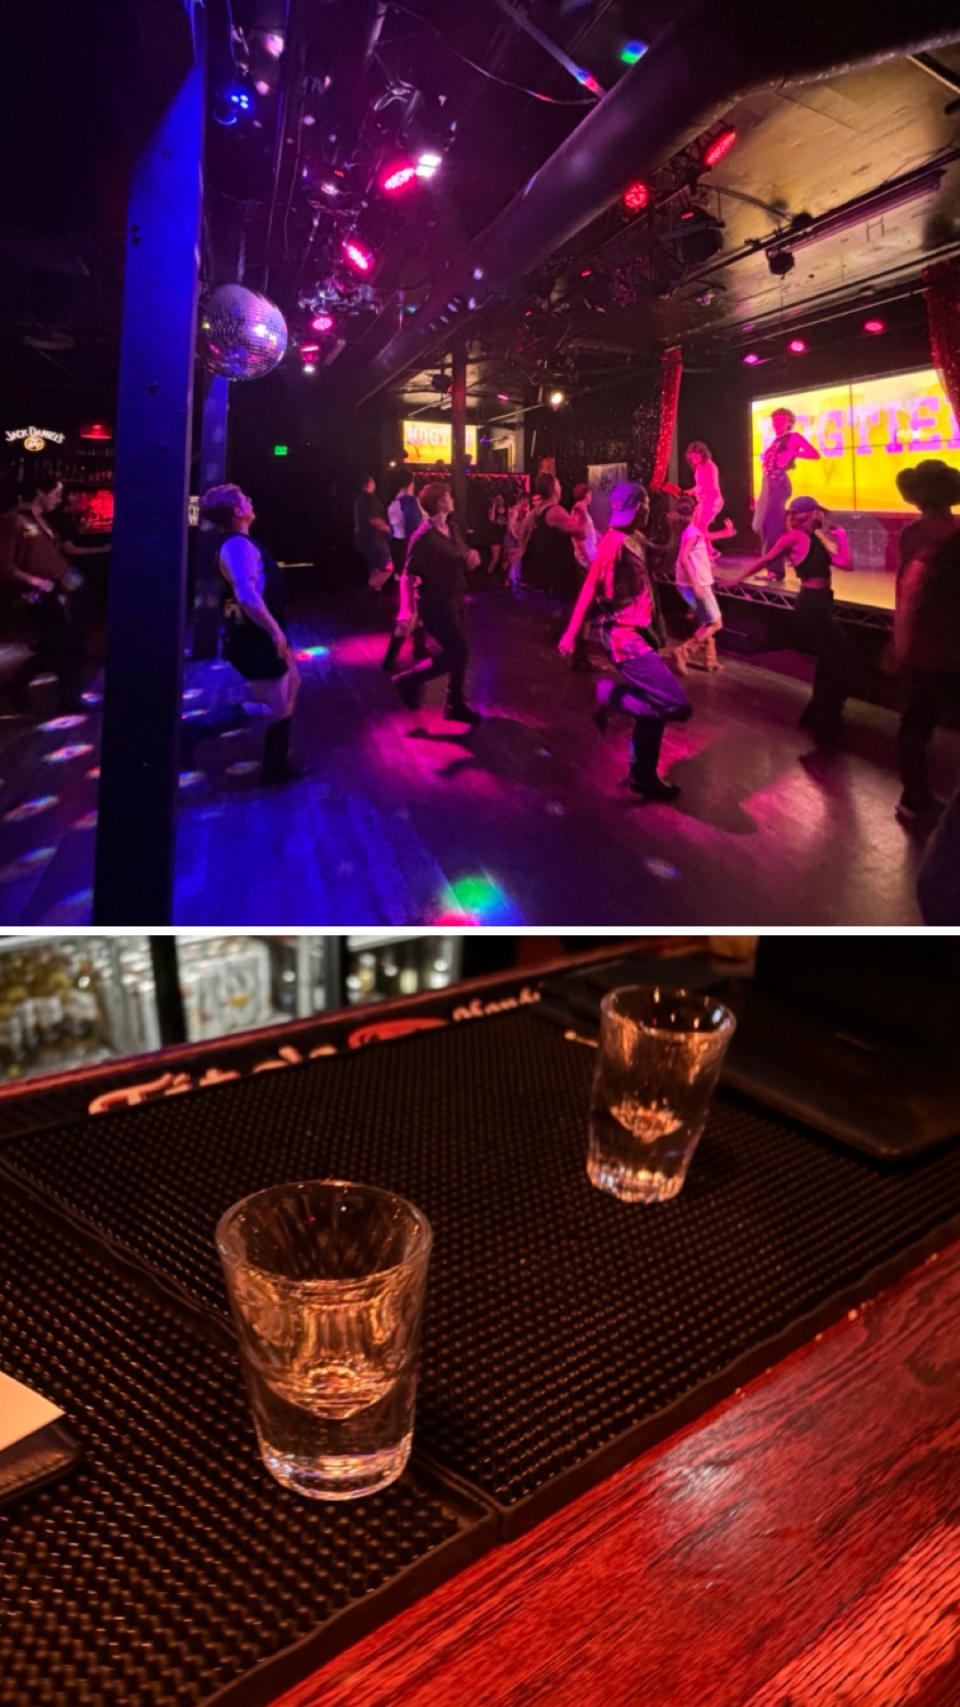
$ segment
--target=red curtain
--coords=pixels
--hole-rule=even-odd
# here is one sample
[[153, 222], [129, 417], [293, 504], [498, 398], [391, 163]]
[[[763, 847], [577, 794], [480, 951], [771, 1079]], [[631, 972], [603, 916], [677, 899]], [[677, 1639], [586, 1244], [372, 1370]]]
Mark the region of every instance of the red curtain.
[[960, 260], [954, 257], [929, 266], [924, 272], [925, 298], [932, 356], [939, 378], [960, 424]]
[[666, 348], [661, 357], [661, 381], [659, 423], [654, 459], [649, 481], [650, 489], [655, 491], [661, 488], [666, 477], [676, 421], [683, 367], [682, 352], [678, 346]]

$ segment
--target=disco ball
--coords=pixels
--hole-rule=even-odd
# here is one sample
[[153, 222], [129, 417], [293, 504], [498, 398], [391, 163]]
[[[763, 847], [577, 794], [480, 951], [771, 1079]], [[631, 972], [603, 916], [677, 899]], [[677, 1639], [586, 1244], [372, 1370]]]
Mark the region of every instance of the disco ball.
[[198, 341], [200, 358], [208, 371], [238, 381], [255, 379], [273, 370], [283, 358], [287, 345], [287, 326], [281, 311], [264, 296], [238, 284], [226, 284], [213, 289], [202, 301]]

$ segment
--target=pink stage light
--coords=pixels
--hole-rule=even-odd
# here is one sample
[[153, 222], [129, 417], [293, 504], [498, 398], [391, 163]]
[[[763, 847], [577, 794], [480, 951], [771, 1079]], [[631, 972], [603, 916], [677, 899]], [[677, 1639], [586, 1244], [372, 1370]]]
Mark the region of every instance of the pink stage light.
[[313, 362], [320, 352], [320, 345], [313, 344], [305, 344], [300, 346], [300, 354], [302, 362]]
[[807, 352], [808, 347], [805, 341], [800, 338], [793, 338], [788, 345], [788, 350], [794, 354], [802, 354]]
[[403, 161], [395, 164], [389, 168], [381, 180], [381, 188], [387, 193], [394, 193], [407, 186], [417, 178], [417, 167], [412, 161]]
[[623, 195], [624, 208], [629, 212], [639, 212], [648, 205], [650, 197], [649, 186], [643, 181], [634, 181], [625, 191]]
[[347, 239], [343, 245], [343, 253], [346, 259], [354, 269], [361, 273], [368, 273], [373, 265], [373, 255], [354, 239]]
[[737, 131], [732, 127], [727, 127], [707, 146], [703, 158], [703, 163], [706, 168], [711, 168], [717, 164], [729, 153], [737, 139]]
[[760, 363], [761, 357], [755, 352], [746, 352], [742, 358], [744, 365], [756, 365]]
[[333, 328], [335, 323], [333, 316], [327, 312], [323, 311], [315, 315], [310, 323], [311, 330], [321, 334], [330, 332]]
[[883, 320], [876, 318], [866, 320], [863, 324], [863, 331], [868, 334], [877, 335], [884, 333], [886, 329], [886, 324]]

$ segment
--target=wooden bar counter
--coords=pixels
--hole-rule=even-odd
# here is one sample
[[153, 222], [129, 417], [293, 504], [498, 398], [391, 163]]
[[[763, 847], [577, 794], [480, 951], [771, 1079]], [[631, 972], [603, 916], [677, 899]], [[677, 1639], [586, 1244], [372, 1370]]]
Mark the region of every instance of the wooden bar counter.
[[281, 1697], [281, 1707], [959, 1707], [960, 1687], [960, 1244], [954, 1244], [682, 1432], [511, 1544], [499, 1548]]

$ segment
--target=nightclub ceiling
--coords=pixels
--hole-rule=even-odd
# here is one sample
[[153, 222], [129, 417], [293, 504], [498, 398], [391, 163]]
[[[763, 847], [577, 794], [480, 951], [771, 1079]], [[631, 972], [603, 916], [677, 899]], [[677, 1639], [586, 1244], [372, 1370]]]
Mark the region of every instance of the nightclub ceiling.
[[[676, 9], [659, 0], [295, 0], [209, 0], [210, 77], [203, 271], [208, 285], [238, 278], [275, 298], [290, 321], [292, 364], [312, 345], [316, 384], [367, 393], [377, 372], [421, 409], [443, 399], [444, 337], [390, 373], [380, 355], [435, 297], [450, 270], [536, 177], [603, 99], [659, 41]], [[679, 338], [704, 366], [727, 359], [732, 345], [758, 344], [855, 303], [875, 307], [915, 288], [924, 260], [960, 247], [960, 47], [841, 72], [815, 83], [780, 80], [677, 132], [649, 159], [622, 158], [622, 198], [569, 230], [547, 259], [518, 252], [493, 302], [467, 318], [473, 390], [519, 400], [537, 387], [595, 376]], [[185, 0], [139, 0], [80, 9], [66, 0], [38, 0], [19, 11], [7, 38], [8, 62], [19, 65], [2, 112], [7, 210], [0, 239], [0, 352], [8, 387], [109, 387], [121, 306], [125, 183], [145, 122], [191, 44]]]

